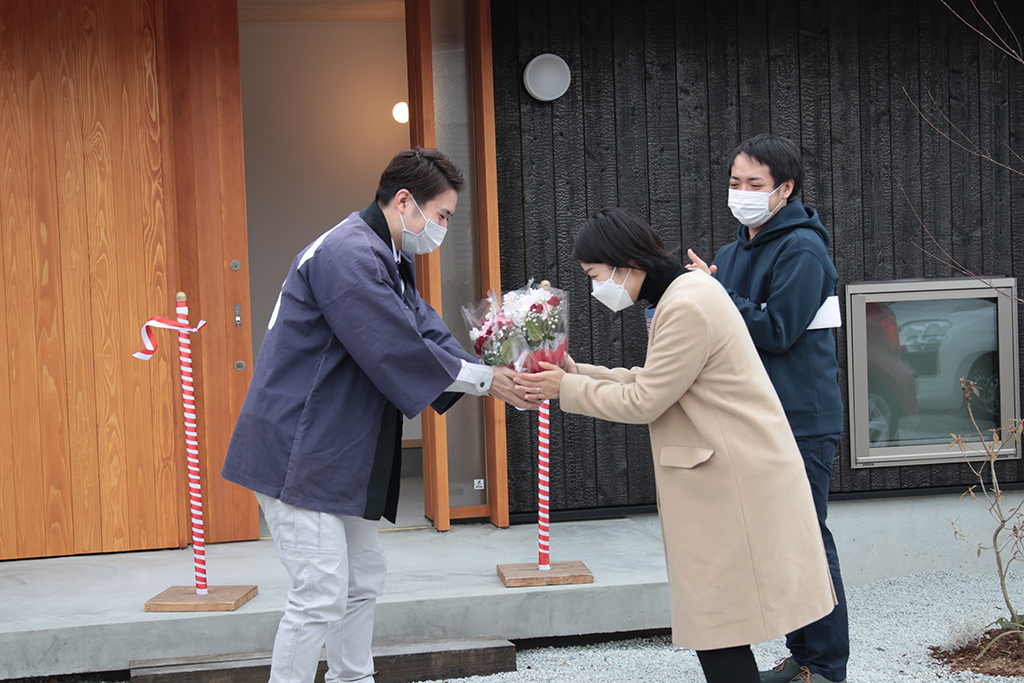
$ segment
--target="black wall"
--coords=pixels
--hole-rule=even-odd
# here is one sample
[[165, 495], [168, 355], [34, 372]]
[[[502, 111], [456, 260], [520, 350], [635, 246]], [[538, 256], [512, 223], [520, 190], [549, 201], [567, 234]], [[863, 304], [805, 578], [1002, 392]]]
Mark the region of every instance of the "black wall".
[[[1005, 163], [1013, 163], [1004, 142], [1024, 155], [1024, 69], [966, 27], [938, 0], [672, 2], [668, 0], [492, 0], [503, 287], [520, 288], [528, 278], [545, 279], [570, 291], [570, 352], [577, 360], [615, 366], [643, 364], [646, 338], [640, 306], [613, 315], [589, 296], [589, 282], [569, 255], [576, 229], [591, 212], [609, 205], [625, 206], [647, 219], [677, 254], [690, 247], [710, 261], [717, 249], [734, 238], [735, 225], [726, 203], [728, 153], [743, 139], [767, 130], [799, 141], [807, 172], [802, 200], [817, 209], [831, 234], [841, 296], [848, 282], [955, 275], [954, 271], [921, 251], [939, 252], [914, 216], [915, 210], [943, 248], [964, 265], [990, 275], [1024, 276], [1024, 179], [952, 146], [922, 119], [907, 95], [944, 131], [958, 136], [932, 103], [932, 98], [964, 135]], [[653, 503], [655, 496], [647, 427], [618, 425], [563, 413], [552, 409], [552, 510], [568, 510]], [[852, 470], [846, 433], [832, 479], [832, 492], [892, 492], [969, 484], [974, 480], [966, 464]], [[532, 414], [507, 411], [511, 512], [535, 511], [536, 421]], [[522, 85], [522, 70], [532, 57], [549, 51], [562, 56], [572, 69], [569, 92], [553, 103], [533, 100]], [[1024, 38], [1024, 3], [1004, 1], [1001, 8], [1018, 34]], [[1024, 469], [1016, 461], [1001, 464], [1003, 482], [1024, 482]], [[845, 333], [836, 336], [844, 401], [847, 391]], [[970, 5], [954, 5], [966, 17], [973, 17]]]

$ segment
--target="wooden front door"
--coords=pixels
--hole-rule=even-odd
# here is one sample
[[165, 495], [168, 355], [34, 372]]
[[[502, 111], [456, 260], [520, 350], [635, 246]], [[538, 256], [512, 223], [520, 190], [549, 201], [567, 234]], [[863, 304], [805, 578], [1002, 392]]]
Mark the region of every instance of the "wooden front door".
[[[167, 4], [162, 0], [0, 0], [0, 361], [0, 559], [177, 547], [187, 545], [186, 481], [177, 354], [173, 334], [160, 337], [158, 353], [146, 364], [131, 357], [141, 344], [139, 328], [153, 314], [173, 318], [176, 291], [188, 292], [193, 318], [210, 322], [194, 339], [207, 536], [210, 541], [257, 537], [258, 519], [253, 497], [219, 479], [220, 463], [249, 378], [251, 355], [248, 327], [234, 328], [234, 304], [247, 319], [248, 307], [236, 9], [233, 0]], [[233, 272], [229, 262], [237, 259], [244, 266]]]

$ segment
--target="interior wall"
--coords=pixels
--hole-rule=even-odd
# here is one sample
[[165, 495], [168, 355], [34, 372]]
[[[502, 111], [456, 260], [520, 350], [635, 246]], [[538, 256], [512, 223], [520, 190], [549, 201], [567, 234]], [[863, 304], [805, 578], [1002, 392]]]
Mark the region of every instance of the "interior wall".
[[244, 23], [239, 25], [252, 318], [251, 322], [255, 360], [282, 283], [296, 254], [304, 247], [354, 211], [363, 210], [373, 198], [381, 172], [396, 152], [409, 145], [409, 125], [396, 122], [390, 113], [395, 103], [408, 100], [404, 22], [380, 23]]

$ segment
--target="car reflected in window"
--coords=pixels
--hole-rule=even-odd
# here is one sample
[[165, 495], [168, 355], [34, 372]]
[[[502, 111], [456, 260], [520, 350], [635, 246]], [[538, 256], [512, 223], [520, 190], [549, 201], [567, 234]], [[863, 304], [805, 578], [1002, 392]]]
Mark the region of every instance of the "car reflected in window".
[[906, 350], [901, 340], [898, 322], [891, 308], [883, 303], [866, 303], [865, 308], [868, 374], [868, 418], [869, 439], [872, 446], [885, 446], [896, 442], [899, 438], [901, 425], [916, 424], [919, 408], [915, 372], [913, 367], [908, 363]]

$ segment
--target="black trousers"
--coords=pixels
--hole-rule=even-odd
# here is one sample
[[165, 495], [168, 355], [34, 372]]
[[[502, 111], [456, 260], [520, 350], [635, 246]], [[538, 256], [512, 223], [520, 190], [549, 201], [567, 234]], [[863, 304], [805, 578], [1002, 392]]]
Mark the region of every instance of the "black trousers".
[[734, 647], [711, 650], [696, 651], [699, 660], [703, 670], [707, 683], [759, 683], [760, 678], [756, 662], [749, 645], [743, 645]]

